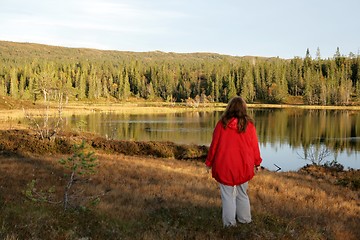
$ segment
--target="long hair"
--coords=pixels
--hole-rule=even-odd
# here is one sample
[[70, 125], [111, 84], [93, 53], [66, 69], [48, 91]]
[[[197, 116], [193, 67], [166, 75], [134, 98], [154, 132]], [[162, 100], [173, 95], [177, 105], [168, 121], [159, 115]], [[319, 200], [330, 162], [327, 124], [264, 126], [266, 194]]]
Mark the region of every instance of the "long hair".
[[240, 97], [236, 96], [238, 97], [233, 97], [229, 102], [224, 113], [223, 114], [221, 118], [221, 122], [222, 122], [224, 128], [226, 128], [229, 121], [233, 118], [237, 118], [238, 122], [238, 131], [243, 133], [246, 129], [249, 122], [254, 123], [253, 119], [247, 114], [246, 106], [246, 102]]

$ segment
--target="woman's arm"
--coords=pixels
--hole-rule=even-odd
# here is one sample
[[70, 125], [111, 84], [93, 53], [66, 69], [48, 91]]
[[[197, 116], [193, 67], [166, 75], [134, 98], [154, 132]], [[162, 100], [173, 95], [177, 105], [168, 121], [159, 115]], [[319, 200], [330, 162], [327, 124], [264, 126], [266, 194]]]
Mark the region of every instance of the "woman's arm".
[[219, 122], [218, 122], [214, 130], [212, 140], [207, 156], [205, 163], [208, 167], [212, 167], [213, 162], [216, 151], [220, 136], [221, 128], [223, 128], [221, 123]]
[[260, 153], [259, 144], [257, 135], [255, 126], [253, 126], [252, 141], [252, 146], [254, 153], [254, 162], [256, 167], [260, 166], [262, 159]]

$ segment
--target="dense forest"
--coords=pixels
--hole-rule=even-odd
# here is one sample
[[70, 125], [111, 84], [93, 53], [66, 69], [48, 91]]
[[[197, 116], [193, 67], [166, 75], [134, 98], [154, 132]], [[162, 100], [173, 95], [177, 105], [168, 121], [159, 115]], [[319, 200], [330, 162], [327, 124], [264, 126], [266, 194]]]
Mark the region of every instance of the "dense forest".
[[310, 55], [308, 48], [304, 53], [304, 57], [296, 57], [289, 59], [254, 57], [239, 57], [209, 53], [191, 53], [187, 54], [155, 52], [146, 52], [142, 53], [59, 47], [26, 43], [19, 43], [0, 41], [0, 95], [20, 99], [36, 101], [69, 100], [89, 100], [110, 99], [116, 101], [122, 101], [132, 97], [157, 101], [161, 100], [181, 102], [192, 99], [198, 102], [227, 102], [232, 96], [239, 95], [243, 96], [247, 102], [284, 103], [288, 97], [301, 98], [303, 103], [313, 105], [358, 105], [360, 101], [360, 56], [351, 53], [347, 56], [341, 54], [339, 48], [335, 49], [333, 58], [322, 59], [319, 47], [314, 58]]

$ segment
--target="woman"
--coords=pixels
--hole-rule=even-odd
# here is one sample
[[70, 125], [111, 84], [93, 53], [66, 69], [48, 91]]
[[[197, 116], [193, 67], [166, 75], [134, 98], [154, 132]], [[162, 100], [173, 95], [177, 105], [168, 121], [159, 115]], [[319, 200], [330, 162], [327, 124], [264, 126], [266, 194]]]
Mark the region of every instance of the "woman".
[[254, 177], [254, 171], [258, 170], [262, 161], [260, 154], [257, 135], [253, 120], [247, 114], [245, 101], [240, 97], [234, 97], [228, 104], [224, 113], [214, 129], [212, 141], [209, 150], [205, 163], [208, 168], [212, 168], [212, 177], [215, 178], [220, 185], [222, 204], [222, 218], [224, 226], [235, 226], [237, 221], [241, 223], [251, 223], [250, 202], [247, 193], [248, 181]]

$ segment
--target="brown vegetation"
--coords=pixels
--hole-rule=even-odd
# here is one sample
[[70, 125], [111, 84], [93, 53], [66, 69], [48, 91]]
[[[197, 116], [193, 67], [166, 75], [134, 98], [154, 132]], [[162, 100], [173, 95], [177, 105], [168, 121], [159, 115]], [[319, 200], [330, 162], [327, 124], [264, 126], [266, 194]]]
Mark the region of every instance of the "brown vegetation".
[[[249, 192], [252, 206], [253, 220], [251, 224], [224, 230], [221, 221], [221, 204], [218, 184], [207, 174], [203, 162], [205, 148], [192, 146], [180, 146], [169, 143], [157, 143], [109, 141], [90, 135], [62, 134], [57, 141], [39, 140], [29, 131], [1, 131], [0, 136], [0, 239], [189, 239], [356, 239], [360, 234], [360, 218], [359, 191], [351, 186], [334, 182], [330, 172], [308, 168], [300, 172], [277, 173], [262, 171], [251, 181]], [[97, 207], [85, 210], [77, 209], [67, 212], [63, 211], [61, 206], [46, 203], [32, 202], [26, 198], [24, 191], [31, 180], [37, 180], [38, 189], [47, 189], [53, 185], [59, 193], [64, 183], [64, 171], [58, 163], [59, 159], [70, 153], [72, 144], [84, 139], [95, 151], [100, 164], [96, 174], [90, 179], [84, 190], [87, 195], [105, 193]], [[359, 180], [359, 171], [341, 172], [339, 175]], [[189, 161], [179, 160], [182, 157]]]
[[207, 147], [195, 145], [181, 145], [170, 142], [138, 141], [132, 141], [110, 140], [90, 134], [78, 134], [64, 133], [60, 134], [54, 140], [50, 139], [41, 140], [37, 134], [28, 130], [2, 130], [0, 133], [0, 151], [22, 154], [49, 154], [60, 153], [67, 154], [71, 153], [72, 147], [75, 144], [79, 144], [84, 141], [93, 148], [99, 150], [112, 153], [143, 156], [152, 156], [166, 158], [185, 159], [189, 160], [200, 159], [205, 159], [207, 152]]

